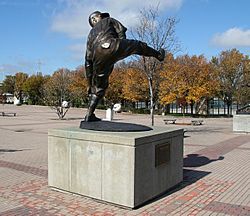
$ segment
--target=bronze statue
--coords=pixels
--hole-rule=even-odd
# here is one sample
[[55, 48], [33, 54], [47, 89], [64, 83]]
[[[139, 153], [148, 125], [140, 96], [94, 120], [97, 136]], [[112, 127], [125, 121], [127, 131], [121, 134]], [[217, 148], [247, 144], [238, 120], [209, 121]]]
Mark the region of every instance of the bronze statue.
[[109, 13], [103, 13], [96, 11], [89, 15], [89, 23], [92, 28], [88, 36], [85, 60], [85, 67], [88, 83], [89, 104], [87, 113], [85, 117], [85, 121], [100, 121], [101, 119], [95, 116], [94, 112], [99, 101], [104, 97], [106, 89], [108, 88], [108, 84], [109, 76], [113, 69], [116, 62], [129, 56], [135, 54], [151, 57], [156, 57], [159, 61], [163, 61], [165, 56], [165, 52], [162, 48], [158, 51], [150, 47], [146, 43], [136, 40], [126, 39], [126, 28], [120, 22], [115, 19], [110, 17]]

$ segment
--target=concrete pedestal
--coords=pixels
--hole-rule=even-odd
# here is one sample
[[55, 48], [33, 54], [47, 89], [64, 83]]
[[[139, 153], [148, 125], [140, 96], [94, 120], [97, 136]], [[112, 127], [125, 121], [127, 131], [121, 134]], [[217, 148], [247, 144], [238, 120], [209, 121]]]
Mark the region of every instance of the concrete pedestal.
[[49, 186], [98, 199], [127, 207], [133, 208], [162, 193], [182, 181], [183, 177], [183, 130], [168, 130], [165, 128], [154, 128], [153, 130], [144, 132], [107, 132], [93, 131], [76, 128], [69, 128], [67, 129], [55, 129], [49, 131], [48, 144], [48, 178]]

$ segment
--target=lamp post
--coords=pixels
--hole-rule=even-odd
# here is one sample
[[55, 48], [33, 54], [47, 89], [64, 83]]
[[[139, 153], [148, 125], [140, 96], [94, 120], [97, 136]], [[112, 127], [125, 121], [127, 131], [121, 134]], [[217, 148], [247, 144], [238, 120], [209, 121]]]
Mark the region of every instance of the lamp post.
[[1, 83], [3, 83], [4, 79], [4, 70], [3, 66], [0, 66], [0, 71], [2, 74], [2, 78]]

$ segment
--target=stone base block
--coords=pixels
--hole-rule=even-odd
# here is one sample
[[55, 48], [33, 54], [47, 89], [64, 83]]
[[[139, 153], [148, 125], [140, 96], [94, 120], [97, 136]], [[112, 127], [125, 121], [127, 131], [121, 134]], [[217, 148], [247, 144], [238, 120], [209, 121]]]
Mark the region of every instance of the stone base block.
[[237, 114], [233, 116], [233, 131], [235, 132], [250, 133], [250, 115], [248, 114]]
[[139, 132], [107, 132], [93, 131], [76, 128], [69, 128], [67, 129], [59, 129], [49, 130], [48, 139], [48, 178], [49, 186], [105, 201], [132, 208], [142, 204], [169, 189], [182, 181], [183, 177], [183, 130], [168, 130], [165, 128], [155, 128], [151, 131]]

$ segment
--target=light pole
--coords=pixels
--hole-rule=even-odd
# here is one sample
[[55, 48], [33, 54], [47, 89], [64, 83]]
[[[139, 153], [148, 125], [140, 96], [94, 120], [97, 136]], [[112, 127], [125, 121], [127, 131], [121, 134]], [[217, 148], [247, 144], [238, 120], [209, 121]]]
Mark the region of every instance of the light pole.
[[3, 66], [0, 66], [0, 71], [2, 74], [2, 78], [1, 83], [3, 83], [4, 79], [4, 70]]

